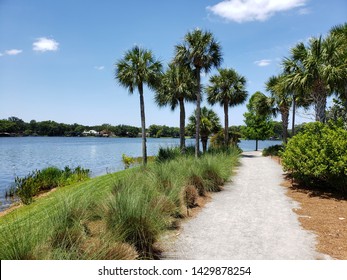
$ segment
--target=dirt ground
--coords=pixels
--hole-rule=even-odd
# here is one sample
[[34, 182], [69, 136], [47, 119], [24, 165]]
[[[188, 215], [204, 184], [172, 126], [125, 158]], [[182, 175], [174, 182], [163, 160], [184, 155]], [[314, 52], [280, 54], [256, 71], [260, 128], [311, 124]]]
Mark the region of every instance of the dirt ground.
[[[321, 253], [329, 255], [334, 259], [347, 260], [347, 197], [332, 193], [327, 193], [312, 189], [307, 189], [302, 186], [294, 185], [290, 179], [287, 178], [282, 185], [287, 188], [287, 195], [300, 203], [300, 209], [292, 209], [299, 217], [299, 221], [304, 229], [314, 232], [317, 236], [317, 242], [316, 249]], [[279, 162], [276, 158], [275, 160]]]
[[322, 253], [329, 255], [336, 259], [347, 260], [347, 200], [345, 199], [335, 197], [330, 194], [322, 193], [317, 191], [301, 189], [295, 186], [292, 186], [290, 181], [285, 181], [284, 186], [288, 188], [287, 195], [300, 203], [301, 208], [292, 210], [299, 215], [299, 221], [305, 229], [312, 231], [317, 235], [318, 239], [317, 250]]

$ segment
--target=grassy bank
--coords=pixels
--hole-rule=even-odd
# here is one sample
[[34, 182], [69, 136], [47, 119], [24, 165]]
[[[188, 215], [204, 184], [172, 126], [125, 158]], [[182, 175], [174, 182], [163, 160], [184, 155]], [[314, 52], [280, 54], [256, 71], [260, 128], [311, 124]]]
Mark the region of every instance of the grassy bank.
[[160, 252], [160, 248], [156, 248], [154, 244], [163, 232], [177, 227], [179, 221], [186, 216], [187, 208], [195, 207], [198, 196], [202, 196], [211, 191], [220, 191], [223, 183], [230, 178], [233, 166], [237, 163], [238, 151], [233, 149], [225, 152], [216, 152], [202, 156], [198, 160], [190, 156], [178, 156], [171, 160], [152, 163], [145, 168], [135, 168], [95, 178], [82, 183], [72, 185], [59, 189], [45, 197], [38, 199], [33, 204], [19, 208], [0, 218], [0, 259], [149, 259], [156, 258]]

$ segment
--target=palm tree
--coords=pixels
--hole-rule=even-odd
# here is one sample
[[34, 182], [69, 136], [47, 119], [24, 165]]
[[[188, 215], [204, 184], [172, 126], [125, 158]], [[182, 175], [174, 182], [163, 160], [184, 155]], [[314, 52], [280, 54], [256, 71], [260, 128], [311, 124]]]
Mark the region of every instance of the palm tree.
[[155, 99], [156, 103], [160, 106], [164, 106], [169, 105], [173, 111], [178, 105], [180, 109], [180, 148], [182, 153], [186, 152], [185, 151], [185, 108], [184, 101], [195, 101], [196, 97], [195, 94], [196, 82], [193, 74], [191, 70], [187, 67], [181, 66], [172, 62], [169, 67], [163, 76], [160, 84], [156, 91]]
[[286, 76], [285, 82], [287, 87], [299, 92], [302, 91], [312, 99], [315, 107], [316, 121], [325, 122], [326, 101], [328, 96], [331, 95], [336, 88], [336, 85], [341, 83], [341, 81], [345, 80], [345, 68], [339, 61], [339, 42], [340, 41], [320, 38], [312, 38], [307, 46], [303, 43], [297, 44], [291, 51], [291, 57], [285, 59], [283, 63]]
[[284, 75], [280, 75], [278, 76], [274, 76], [270, 77], [266, 84], [266, 88], [271, 94], [271, 100], [276, 109], [280, 112], [281, 116], [282, 125], [283, 133], [283, 142], [287, 144], [288, 131], [289, 117], [289, 113], [293, 97], [293, 96], [285, 87], [283, 83]]
[[196, 137], [195, 156], [198, 157], [199, 155], [200, 116], [201, 110], [200, 111], [201, 98], [201, 71], [205, 71], [206, 74], [214, 67], [218, 67], [221, 63], [222, 59], [221, 48], [220, 44], [215, 40], [213, 35], [211, 32], [203, 31], [198, 29], [187, 33], [185, 36], [183, 44], [176, 45], [176, 50], [175, 61], [183, 65], [189, 65], [195, 74], [197, 84], [196, 91], [196, 119], [197, 123], [196, 128]]
[[[206, 152], [207, 148], [207, 144], [208, 138], [212, 133], [216, 133], [221, 130], [220, 120], [217, 114], [212, 110], [202, 106], [201, 111], [201, 117], [200, 128], [199, 133], [200, 131], [201, 140], [203, 148], [203, 152]], [[196, 120], [196, 112], [194, 112], [189, 118], [189, 120], [188, 129], [192, 131], [196, 130], [197, 121]]]
[[210, 77], [210, 85], [206, 89], [208, 96], [208, 101], [212, 106], [218, 102], [224, 109], [224, 144], [226, 147], [229, 143], [229, 135], [228, 130], [229, 124], [228, 107], [233, 107], [241, 104], [245, 102], [247, 98], [247, 92], [245, 89], [246, 79], [242, 76], [237, 73], [234, 69], [218, 69], [219, 74]]
[[146, 165], [147, 163], [146, 131], [145, 118], [145, 113], [143, 89], [144, 83], [150, 88], [156, 88], [161, 74], [162, 74], [162, 66], [161, 62], [157, 61], [150, 50], [144, 49], [137, 46], [126, 52], [123, 58], [116, 63], [115, 78], [118, 80], [119, 84], [128, 89], [129, 93], [132, 94], [137, 87], [140, 97], [141, 126], [142, 128], [142, 146], [143, 164]]

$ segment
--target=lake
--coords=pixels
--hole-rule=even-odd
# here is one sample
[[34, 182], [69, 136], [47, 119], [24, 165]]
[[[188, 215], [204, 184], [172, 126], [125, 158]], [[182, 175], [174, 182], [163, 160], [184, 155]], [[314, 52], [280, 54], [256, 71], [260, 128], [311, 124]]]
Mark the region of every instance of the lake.
[[[45, 168], [49, 166], [55, 166], [62, 169], [66, 166], [75, 167], [79, 166], [90, 169], [92, 177], [124, 169], [121, 159], [123, 154], [134, 157], [141, 156], [141, 138], [110, 138], [88, 137], [13, 137], [8, 138], [0, 138], [0, 210], [7, 208], [10, 202], [5, 200], [5, 192], [13, 182], [16, 176], [24, 177], [33, 170]], [[173, 138], [147, 138], [147, 147], [148, 155], [156, 155], [158, 151], [159, 147], [179, 146], [179, 139]], [[255, 150], [255, 141], [249, 140], [242, 140], [239, 146], [245, 151]], [[259, 141], [259, 149], [282, 143], [279, 141]], [[194, 139], [186, 139], [186, 145], [194, 145]]]

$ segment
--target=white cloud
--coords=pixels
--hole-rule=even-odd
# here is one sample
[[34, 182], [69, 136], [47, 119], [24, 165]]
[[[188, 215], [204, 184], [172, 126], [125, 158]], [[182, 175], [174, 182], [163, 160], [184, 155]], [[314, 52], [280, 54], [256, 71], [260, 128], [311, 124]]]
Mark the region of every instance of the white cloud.
[[39, 38], [33, 43], [33, 50], [36, 51], [40, 52], [53, 51], [57, 51], [58, 49], [59, 43], [53, 39], [50, 39], [43, 37]]
[[3, 56], [2, 52], [1, 54], [0, 52], [0, 57]]
[[94, 68], [97, 70], [102, 71], [100, 70], [104, 70], [105, 67], [103, 66], [95, 66]]
[[17, 55], [23, 52], [22, 50], [16, 49], [9, 49], [11, 50], [6, 50], [5, 53], [6, 55], [10, 55], [14, 56], [12, 55]]
[[264, 67], [269, 65], [271, 62], [272, 61], [267, 59], [263, 59], [261, 60], [253, 62], [260, 67]]
[[209, 6], [206, 8], [212, 12], [212, 13], [221, 17], [229, 21], [234, 21], [240, 23], [250, 21], [265, 21], [276, 13], [279, 12], [288, 10], [299, 7], [305, 6], [305, 3], [309, 0], [225, 0], [213, 6]]

